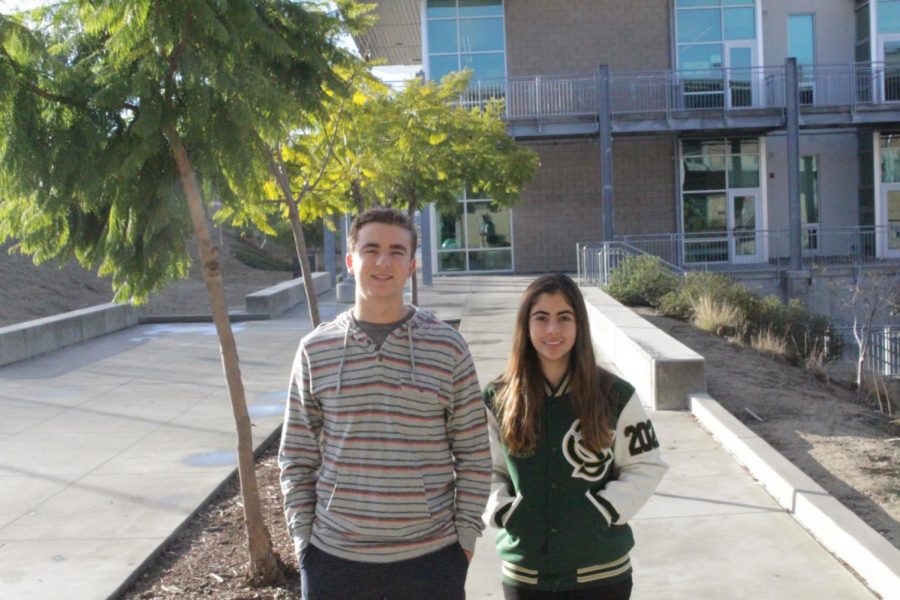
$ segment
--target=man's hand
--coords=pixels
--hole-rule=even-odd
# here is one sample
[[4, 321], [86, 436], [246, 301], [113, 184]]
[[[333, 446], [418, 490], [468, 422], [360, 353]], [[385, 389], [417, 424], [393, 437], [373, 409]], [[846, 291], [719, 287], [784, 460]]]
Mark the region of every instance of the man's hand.
[[473, 557], [474, 551], [466, 550], [464, 548], [464, 552], [469, 562], [471, 562], [471, 561]]

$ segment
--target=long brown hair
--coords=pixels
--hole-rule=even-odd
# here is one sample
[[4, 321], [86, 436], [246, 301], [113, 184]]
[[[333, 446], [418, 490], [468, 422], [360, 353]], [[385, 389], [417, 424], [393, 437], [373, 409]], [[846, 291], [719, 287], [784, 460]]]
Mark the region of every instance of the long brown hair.
[[565, 274], [555, 274], [540, 277], [530, 284], [523, 294], [517, 314], [512, 348], [506, 370], [496, 382], [495, 410], [499, 421], [501, 440], [513, 452], [531, 451], [535, 448], [539, 439], [544, 407], [544, 378], [538, 354], [530, 339], [529, 324], [531, 310], [541, 295], [561, 293], [575, 312], [576, 339], [569, 356], [569, 396], [574, 411], [580, 421], [582, 440], [591, 450], [598, 451], [611, 446], [614, 408], [618, 399], [614, 396], [611, 375], [597, 366], [591, 340], [587, 313], [582, 295], [576, 284]]

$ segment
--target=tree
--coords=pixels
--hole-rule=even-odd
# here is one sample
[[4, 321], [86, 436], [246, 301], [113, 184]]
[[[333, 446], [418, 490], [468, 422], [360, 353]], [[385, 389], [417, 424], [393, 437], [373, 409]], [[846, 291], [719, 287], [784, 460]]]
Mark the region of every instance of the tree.
[[[864, 366], [869, 357], [875, 325], [880, 320], [900, 302], [900, 271], [890, 273], [860, 273], [849, 292], [849, 306], [852, 319], [852, 331], [858, 350], [856, 373], [857, 399], [861, 401], [865, 396]], [[891, 413], [890, 398], [886, 399], [886, 404], [882, 402], [881, 395], [877, 394], [881, 410], [887, 414]]]
[[[325, 89], [343, 85], [334, 68], [350, 58], [335, 42], [344, 25], [337, 15], [312, 2], [235, 0], [225, 3], [212, 0], [124, 0], [112, 3], [64, 0], [27, 15], [0, 16], [0, 187], [0, 242], [17, 239], [15, 249], [32, 255], [36, 261], [75, 259], [111, 277], [117, 300], [140, 299], [186, 273], [189, 262], [186, 241], [192, 228], [198, 244], [237, 431], [239, 473], [249, 548], [249, 575], [252, 581], [265, 584], [281, 578], [281, 569], [262, 518], [252, 456], [252, 439], [236, 347], [223, 294], [220, 260], [207, 230], [204, 200], [216, 199], [225, 206], [236, 206], [257, 195], [270, 177], [268, 157], [273, 140], [284, 139], [298, 113], [318, 107]], [[359, 14], [347, 0], [335, 2], [349, 23]]]
[[[338, 146], [333, 152], [335, 169], [329, 179], [344, 183], [330, 188], [332, 203], [342, 199], [357, 213], [374, 204], [405, 209], [411, 218], [428, 203], [435, 203], [439, 211], [458, 211], [458, 196], [465, 187], [490, 199], [497, 205], [508, 206], [519, 200], [522, 189], [532, 177], [538, 165], [537, 154], [515, 142], [508, 134], [502, 118], [502, 103], [492, 102], [470, 108], [463, 106], [459, 100], [468, 87], [470, 72], [449, 74], [440, 82], [411, 80], [399, 91], [371, 85], [359, 88], [352, 104], [344, 108], [345, 114], [336, 127]], [[413, 302], [417, 302], [416, 277], [413, 281]]]

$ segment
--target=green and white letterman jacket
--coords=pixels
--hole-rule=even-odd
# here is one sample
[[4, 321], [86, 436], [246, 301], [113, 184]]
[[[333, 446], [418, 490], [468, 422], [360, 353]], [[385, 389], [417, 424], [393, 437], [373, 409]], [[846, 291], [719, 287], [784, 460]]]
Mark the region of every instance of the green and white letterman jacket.
[[554, 591], [562, 591], [611, 584], [626, 578], [631, 572], [629, 553], [634, 544], [631, 528], [627, 523], [651, 496], [668, 468], [660, 457], [659, 445], [652, 425], [631, 385], [615, 377], [613, 388], [618, 398], [613, 446], [597, 454], [581, 444], [579, 423], [569, 401], [567, 376], [556, 391], [547, 386], [541, 439], [534, 451], [513, 455], [500, 440], [493, 385], [483, 392], [487, 406], [493, 466], [492, 491], [485, 514], [485, 523], [501, 529], [496, 539], [496, 546], [503, 563], [503, 582], [518, 587]]

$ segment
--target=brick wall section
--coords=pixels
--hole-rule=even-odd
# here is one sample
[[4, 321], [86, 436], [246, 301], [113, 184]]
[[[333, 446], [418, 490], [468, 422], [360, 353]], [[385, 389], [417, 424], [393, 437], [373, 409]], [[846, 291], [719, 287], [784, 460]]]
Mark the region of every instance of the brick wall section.
[[507, 71], [509, 76], [592, 73], [602, 64], [607, 64], [613, 70], [654, 70], [671, 68], [670, 49], [670, 17], [669, 0], [562, 0], [558, 2], [543, 0], [505, 0], [505, 12]]
[[600, 240], [602, 236], [602, 214], [600, 180], [599, 144], [596, 140], [584, 141], [537, 142], [526, 144], [540, 154], [541, 165], [525, 192], [521, 201], [514, 209], [515, 271], [522, 273], [531, 273], [576, 270], [576, 242]]
[[[514, 209], [515, 271], [521, 273], [576, 270], [575, 243], [602, 240], [603, 234], [599, 143], [596, 139], [575, 141], [535, 142], [525, 143], [540, 155], [541, 166]], [[671, 152], [671, 140], [662, 137], [614, 141], [614, 190], [616, 233], [669, 233], [676, 231]]]
[[616, 235], [650, 233], [673, 233], [677, 230], [675, 209], [677, 197], [674, 191], [675, 182], [674, 177], [673, 143], [671, 138], [620, 138], [613, 139], [614, 222]]

